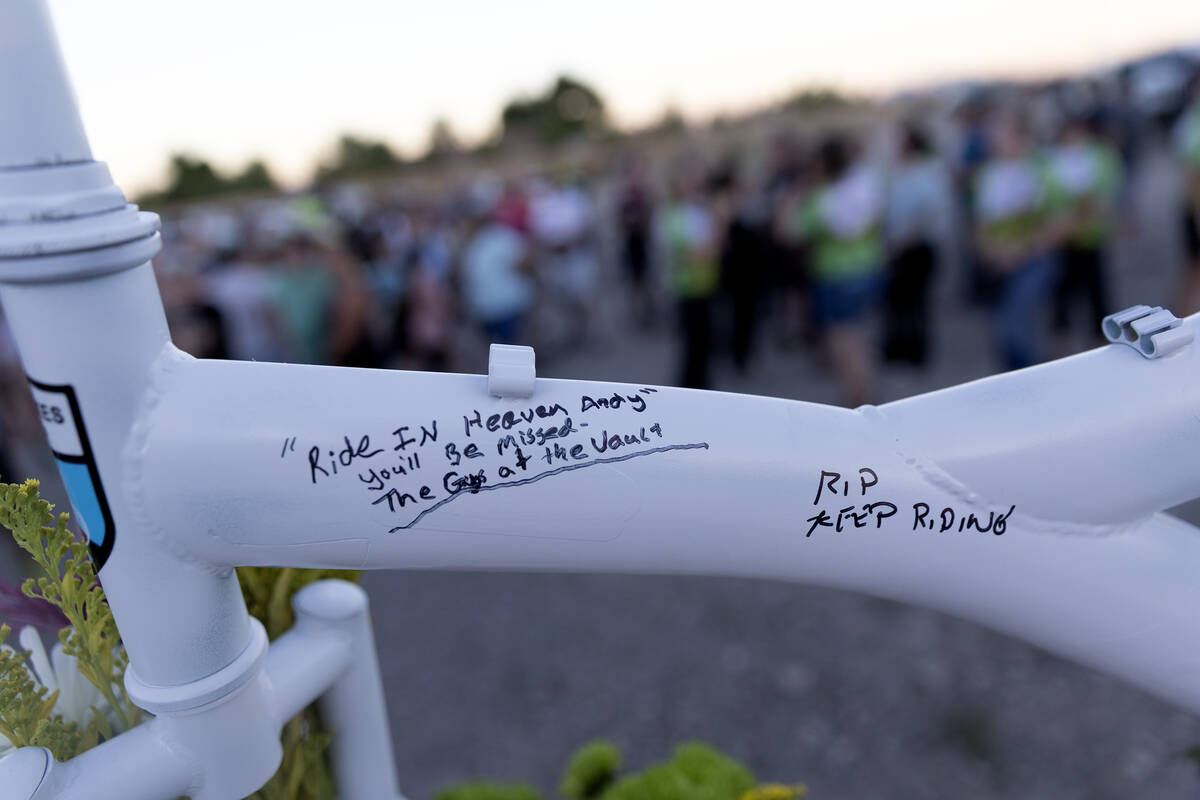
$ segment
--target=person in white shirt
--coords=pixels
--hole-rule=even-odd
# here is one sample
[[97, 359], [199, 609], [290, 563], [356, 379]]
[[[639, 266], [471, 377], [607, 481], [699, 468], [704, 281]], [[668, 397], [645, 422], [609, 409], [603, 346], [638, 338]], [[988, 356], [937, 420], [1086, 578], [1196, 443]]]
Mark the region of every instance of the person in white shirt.
[[490, 215], [479, 225], [469, 240], [461, 256], [464, 301], [467, 311], [483, 328], [492, 343], [516, 344], [521, 338], [527, 315], [535, 301], [535, 286], [529, 274], [529, 249], [524, 236], [512, 226], [491, 217]]
[[566, 307], [571, 326], [570, 341], [578, 346], [586, 340], [590, 328], [591, 307], [596, 295], [599, 266], [594, 244], [594, 213], [590, 199], [581, 187], [569, 184], [557, 187], [547, 187], [533, 197], [530, 207], [530, 228], [540, 250], [541, 272], [548, 286], [553, 289]]

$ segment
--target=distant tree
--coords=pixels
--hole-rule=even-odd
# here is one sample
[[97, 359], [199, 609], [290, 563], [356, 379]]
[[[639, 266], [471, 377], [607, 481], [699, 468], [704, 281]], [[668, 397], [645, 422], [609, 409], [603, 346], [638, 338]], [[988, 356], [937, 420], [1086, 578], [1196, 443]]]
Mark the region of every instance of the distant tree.
[[227, 177], [215, 168], [204, 158], [189, 154], [177, 153], [170, 156], [166, 186], [162, 190], [145, 194], [138, 198], [139, 203], [183, 202], [246, 191], [268, 192], [277, 190], [278, 186], [264, 162], [256, 159], [247, 164], [242, 170], [232, 177]]
[[844, 107], [852, 104], [852, 100], [835, 89], [824, 87], [809, 87], [796, 92], [784, 101], [784, 107], [790, 110], [799, 111], [818, 111]]
[[676, 107], [670, 106], [664, 110], [662, 117], [650, 126], [650, 132], [661, 134], [673, 134], [681, 132], [686, 129], [686, 122], [681, 112]]
[[263, 160], [257, 159], [252, 161], [240, 172], [228, 182], [231, 189], [238, 191], [256, 191], [269, 192], [278, 190], [278, 185]]
[[315, 178], [316, 183], [321, 184], [346, 178], [396, 170], [404, 164], [386, 143], [346, 134], [340, 137], [337, 146], [337, 152], [332, 161], [318, 166]]
[[710, 126], [715, 130], [719, 130], [731, 128], [735, 123], [735, 118], [727, 112], [719, 112], [711, 118]]
[[445, 118], [439, 118], [433, 124], [430, 131], [427, 150], [425, 160], [435, 160], [461, 151], [461, 145], [450, 124]]
[[206, 160], [186, 154], [177, 153], [171, 156], [169, 165], [167, 186], [162, 193], [163, 200], [182, 201], [219, 194], [225, 191], [227, 187], [226, 182]]
[[501, 113], [501, 126], [503, 139], [529, 138], [541, 144], [555, 144], [577, 135], [603, 132], [607, 126], [604, 101], [595, 90], [582, 82], [567, 76], [559, 76], [551, 86], [538, 96], [514, 99], [505, 105]]

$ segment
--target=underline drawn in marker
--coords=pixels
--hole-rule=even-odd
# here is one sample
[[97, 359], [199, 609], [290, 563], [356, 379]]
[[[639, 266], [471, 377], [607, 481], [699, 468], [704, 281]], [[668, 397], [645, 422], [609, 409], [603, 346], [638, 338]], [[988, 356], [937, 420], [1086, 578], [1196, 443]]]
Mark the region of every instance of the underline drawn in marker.
[[620, 462], [643, 456], [678, 450], [710, 449], [707, 442], [664, 446], [613, 457], [595, 459], [585, 462], [567, 465], [531, 477], [509, 482], [482, 486], [474, 489], [465, 489], [445, 497], [416, 515], [409, 523], [391, 528], [388, 533], [395, 533], [412, 527], [425, 516], [461, 496], [470, 494], [530, 484], [555, 475], [600, 464]]
[[297, 437], [291, 437], [284, 440], [283, 447], [280, 456], [281, 458], [285, 457], [287, 452], [292, 451], [294, 452]]

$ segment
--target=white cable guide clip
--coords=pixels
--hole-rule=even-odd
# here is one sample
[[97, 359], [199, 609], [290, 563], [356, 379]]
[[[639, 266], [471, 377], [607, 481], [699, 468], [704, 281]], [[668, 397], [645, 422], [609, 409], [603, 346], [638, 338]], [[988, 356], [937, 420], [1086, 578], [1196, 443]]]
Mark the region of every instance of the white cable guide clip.
[[490, 344], [488, 372], [488, 393], [494, 396], [526, 398], [532, 396], [536, 382], [535, 353], [533, 347], [497, 344]]
[[1102, 322], [1103, 335], [1112, 343], [1129, 345], [1147, 359], [1156, 359], [1170, 354], [1191, 343], [1193, 339], [1193, 332], [1188, 328], [1182, 327], [1182, 321], [1170, 311], [1158, 306], [1136, 305], [1105, 317]]

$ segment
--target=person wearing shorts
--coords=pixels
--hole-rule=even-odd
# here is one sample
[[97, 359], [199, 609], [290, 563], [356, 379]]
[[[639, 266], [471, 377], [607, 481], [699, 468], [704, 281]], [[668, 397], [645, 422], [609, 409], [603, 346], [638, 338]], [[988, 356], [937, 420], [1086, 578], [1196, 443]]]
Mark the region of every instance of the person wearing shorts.
[[1033, 149], [1023, 120], [1014, 113], [1003, 113], [992, 122], [992, 155], [977, 174], [973, 195], [976, 245], [987, 269], [997, 281], [994, 321], [997, 349], [1004, 368], [1012, 370], [1030, 366], [1043, 359], [1043, 317], [1053, 293], [1058, 273], [1056, 250], [1063, 240], [1064, 201], [1045, 158]]
[[882, 227], [884, 199], [882, 181], [873, 169], [854, 160], [853, 144], [846, 136], [834, 134], [820, 143], [817, 154], [819, 180], [799, 219], [800, 234], [810, 250], [812, 311], [840, 388], [844, 405], [856, 407], [872, 400], [875, 366], [867, 340], [866, 326], [869, 316], [878, 304], [882, 292], [885, 255]]

